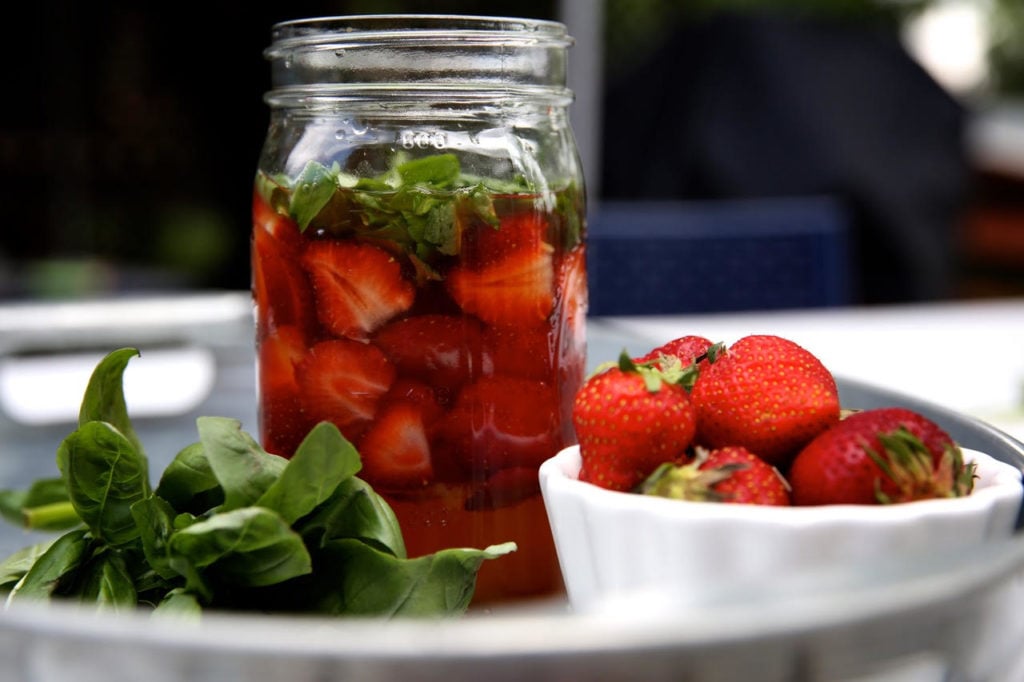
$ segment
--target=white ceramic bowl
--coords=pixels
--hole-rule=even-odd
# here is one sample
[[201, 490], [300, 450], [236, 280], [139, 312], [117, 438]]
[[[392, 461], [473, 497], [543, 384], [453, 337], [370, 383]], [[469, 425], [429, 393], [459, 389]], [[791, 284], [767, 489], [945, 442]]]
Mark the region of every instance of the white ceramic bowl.
[[892, 560], [923, 561], [944, 553], [957, 552], [1013, 534], [1022, 498], [1021, 474], [1017, 469], [979, 452], [964, 449], [965, 459], [976, 461], [978, 477], [972, 494], [964, 498], [924, 501], [884, 506], [839, 505], [812, 507], [777, 507], [682, 501], [611, 491], [577, 480], [581, 459], [577, 446], [565, 449], [541, 465], [540, 482], [572, 608], [580, 612], [622, 607], [635, 614], [642, 599], [674, 607], [761, 593], [781, 585], [802, 591], [829, 583], [822, 577], [839, 572], [874, 571]]

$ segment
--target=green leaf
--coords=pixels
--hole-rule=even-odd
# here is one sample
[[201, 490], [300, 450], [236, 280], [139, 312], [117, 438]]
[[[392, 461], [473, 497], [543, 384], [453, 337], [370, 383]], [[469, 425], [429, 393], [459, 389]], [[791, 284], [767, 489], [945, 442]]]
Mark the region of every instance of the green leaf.
[[467, 195], [467, 201], [472, 213], [491, 226], [496, 228], [500, 226], [500, 220], [498, 217], [494, 206], [492, 194], [481, 184], [476, 184]]
[[399, 558], [406, 558], [406, 549], [399, 524], [391, 507], [362, 479], [353, 476], [338, 485], [333, 495], [311, 515], [295, 526], [311, 546], [324, 544], [337, 539], [357, 539]]
[[132, 505], [131, 512], [139, 531], [143, 553], [151, 569], [162, 578], [168, 580], [180, 575], [172, 564], [169, 549], [169, 541], [175, 531], [174, 520], [176, 515], [170, 504], [157, 495], [152, 495]]
[[83, 566], [79, 576], [78, 598], [81, 602], [94, 604], [101, 610], [125, 611], [136, 609], [138, 599], [134, 583], [128, 571], [123, 557], [117, 551], [106, 551], [95, 555]]
[[557, 193], [556, 198], [555, 218], [561, 221], [561, 233], [563, 237], [563, 247], [568, 251], [582, 242], [584, 233], [585, 200], [576, 185], [572, 184], [564, 191]]
[[165, 500], [178, 512], [187, 511], [196, 514], [201, 514], [223, 503], [224, 493], [207, 457], [203, 443], [194, 443], [181, 450], [166, 468], [161, 476], [155, 493]]
[[421, 185], [436, 188], [446, 188], [456, 181], [460, 172], [460, 164], [456, 155], [450, 153], [433, 155], [410, 160], [400, 164], [396, 168], [402, 183], [406, 185]]
[[200, 439], [210, 466], [224, 492], [224, 502], [221, 509], [227, 511], [253, 505], [275, 483], [287, 464], [287, 459], [265, 452], [250, 435], [241, 430], [240, 421], [219, 417], [200, 417], [197, 421]]
[[336, 540], [327, 544], [320, 552], [319, 580], [312, 591], [316, 609], [324, 613], [383, 617], [456, 616], [465, 612], [474, 594], [477, 573], [483, 561], [500, 557], [514, 550], [514, 542], [481, 549], [449, 549], [414, 559], [399, 559], [357, 540]]
[[73, 530], [59, 537], [37, 559], [19, 582], [13, 588], [8, 597], [8, 604], [17, 599], [48, 599], [57, 589], [62, 578], [79, 568], [88, 554], [91, 541], [85, 530]]
[[183, 588], [174, 588], [167, 593], [153, 611], [153, 615], [163, 618], [170, 618], [179, 619], [191, 622], [197, 622], [200, 618], [202, 609], [197, 596]]
[[211, 571], [219, 581], [238, 587], [256, 587], [270, 585], [309, 573], [312, 569], [310, 556], [301, 539], [278, 514], [260, 507], [248, 507], [218, 514], [189, 526], [173, 535], [169, 542], [171, 554], [182, 557], [197, 569]]
[[331, 496], [341, 482], [354, 476], [361, 468], [360, 456], [354, 447], [331, 422], [322, 422], [312, 429], [299, 446], [277, 479], [255, 504], [275, 511], [290, 524], [307, 515]]
[[285, 175], [281, 174], [273, 176], [267, 175], [264, 171], [260, 171], [256, 174], [255, 185], [256, 191], [266, 200], [268, 204], [276, 210], [282, 208], [287, 209], [289, 200], [288, 195], [288, 190], [290, 187], [290, 179]]
[[294, 185], [289, 210], [292, 217], [298, 224], [303, 232], [317, 215], [329, 202], [338, 188], [336, 172], [315, 161], [309, 161], [296, 179]]
[[63, 478], [46, 478], [37, 480], [26, 490], [19, 491], [13, 490], [0, 491], [0, 515], [13, 524], [36, 530], [67, 530], [81, 523], [76, 514], [66, 515], [46, 515], [42, 518], [32, 514], [33, 510], [69, 502], [69, 498]]
[[450, 254], [455, 252], [454, 244], [457, 234], [455, 219], [455, 207], [453, 202], [447, 201], [434, 204], [424, 216], [419, 241], [432, 245], [443, 253]]
[[40, 543], [27, 546], [11, 554], [0, 563], [0, 591], [10, 591], [18, 581], [22, 579], [37, 561], [57, 539], [53, 539]]
[[58, 463], [76, 512], [97, 538], [116, 546], [131, 542], [139, 535], [130, 511], [130, 506], [150, 494], [147, 464], [130, 440], [109, 423], [92, 421], [81, 426], [63, 441], [58, 450]]
[[105, 356], [93, 371], [89, 381], [80, 407], [79, 426], [83, 426], [88, 422], [101, 421], [110, 423], [128, 439], [141, 457], [145, 452], [134, 430], [128, 415], [123, 390], [123, 374], [131, 358], [139, 356], [139, 350], [132, 348], [123, 348], [114, 351]]

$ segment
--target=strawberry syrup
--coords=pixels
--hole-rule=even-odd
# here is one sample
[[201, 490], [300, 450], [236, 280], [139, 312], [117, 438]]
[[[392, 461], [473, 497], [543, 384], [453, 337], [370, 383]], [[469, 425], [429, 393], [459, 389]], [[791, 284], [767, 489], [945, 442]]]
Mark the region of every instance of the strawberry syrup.
[[[473, 605], [559, 594], [564, 588], [536, 474], [540, 463], [575, 441], [571, 425], [572, 401], [584, 378], [586, 278], [580, 214], [564, 215], [579, 203], [529, 195], [491, 196], [494, 214], [489, 222], [463, 209], [456, 194], [438, 197], [454, 201], [456, 245], [426, 259], [377, 234], [360, 233], [357, 212], [337, 212], [301, 230], [278, 197], [273, 203], [257, 192], [254, 199], [253, 284], [257, 332], [260, 433], [266, 450], [289, 457], [317, 420], [331, 420], [359, 450], [364, 463], [360, 475], [391, 504], [399, 520], [410, 558], [450, 547], [478, 547], [514, 540], [518, 550], [498, 560], [483, 562]], [[356, 205], [342, 195], [332, 206]]]

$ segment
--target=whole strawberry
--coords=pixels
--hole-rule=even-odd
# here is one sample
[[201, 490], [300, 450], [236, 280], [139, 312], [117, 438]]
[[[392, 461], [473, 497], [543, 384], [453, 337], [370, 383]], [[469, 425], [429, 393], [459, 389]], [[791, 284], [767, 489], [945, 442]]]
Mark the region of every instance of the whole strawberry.
[[708, 362], [707, 357], [709, 353], [716, 352], [711, 341], [701, 336], [691, 335], [686, 335], [671, 340], [634, 359], [634, 363], [650, 366], [669, 372], [683, 372], [677, 382], [689, 391], [692, 387], [700, 368], [706, 366]]
[[646, 494], [684, 500], [780, 506], [789, 506], [791, 502], [788, 484], [776, 469], [743, 447], [731, 446], [709, 451], [699, 447], [694, 461], [681, 466], [663, 465], [642, 484], [642, 492]]
[[686, 390], [672, 382], [656, 369], [637, 365], [623, 352], [617, 365], [609, 367], [589, 378], [577, 394], [573, 405], [573, 422], [579, 443], [582, 463], [579, 479], [608, 489], [623, 491], [632, 490], [662, 463], [679, 460], [685, 456], [696, 430], [695, 413]]
[[918, 413], [904, 408], [891, 407], [872, 409], [852, 414], [818, 436], [796, 456], [789, 474], [794, 503], [799, 505], [896, 503], [923, 499], [957, 497], [969, 494], [973, 488], [974, 464], [965, 464], [961, 450], [941, 427]]
[[816, 356], [792, 341], [773, 335], [752, 335], [740, 339], [719, 354], [701, 371], [690, 394], [697, 412], [698, 425], [697, 444], [711, 449], [732, 445], [743, 446], [777, 468], [785, 468], [797, 451], [817, 435], [838, 421], [840, 410], [838, 392], [834, 378]]

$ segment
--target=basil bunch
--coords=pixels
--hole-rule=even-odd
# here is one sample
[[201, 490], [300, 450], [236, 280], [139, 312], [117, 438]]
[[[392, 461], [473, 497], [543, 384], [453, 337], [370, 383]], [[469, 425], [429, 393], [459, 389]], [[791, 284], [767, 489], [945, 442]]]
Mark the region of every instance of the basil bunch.
[[203, 608], [386, 617], [461, 614], [469, 606], [480, 564], [516, 549], [512, 542], [477, 550], [454, 548], [409, 560], [394, 512], [357, 474], [361, 467], [359, 455], [333, 424], [324, 422], [313, 428], [290, 460], [267, 452], [231, 418], [202, 417], [197, 420], [199, 441], [180, 450], [152, 490], [146, 456], [128, 417], [122, 386], [123, 372], [138, 350], [126, 347], [108, 354], [94, 370], [81, 405], [78, 428], [64, 439], [56, 452], [60, 477], [38, 481], [27, 490], [0, 492], [0, 512], [30, 529], [64, 531], [57, 539], [17, 551], [0, 564], [0, 591], [6, 592], [8, 604], [22, 600], [64, 598], [115, 610], [152, 606], [157, 613], [199, 614]]

